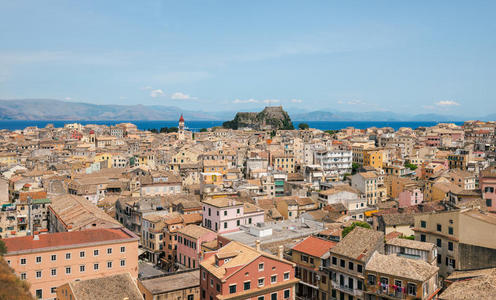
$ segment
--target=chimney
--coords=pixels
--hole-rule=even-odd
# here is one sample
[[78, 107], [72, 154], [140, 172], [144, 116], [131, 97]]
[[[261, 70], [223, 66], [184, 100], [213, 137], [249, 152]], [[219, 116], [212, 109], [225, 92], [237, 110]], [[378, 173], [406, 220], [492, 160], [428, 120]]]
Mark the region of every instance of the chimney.
[[260, 240], [256, 240], [256, 250], [259, 251], [260, 251]]
[[173, 213], [173, 209], [171, 205], [169, 208], [169, 213], [172, 214]]
[[284, 247], [285, 246], [281, 245], [278, 247], [278, 257], [281, 259], [283, 259]]
[[33, 236], [33, 240], [39, 240], [39, 232], [37, 231], [35, 231]]

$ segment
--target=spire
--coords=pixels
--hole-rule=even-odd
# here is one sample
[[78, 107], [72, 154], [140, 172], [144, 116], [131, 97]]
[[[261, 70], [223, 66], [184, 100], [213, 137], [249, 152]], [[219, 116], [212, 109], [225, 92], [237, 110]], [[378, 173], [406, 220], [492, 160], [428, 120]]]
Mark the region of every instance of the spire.
[[181, 116], [179, 120], [179, 122], [184, 122], [183, 114], [181, 114]]

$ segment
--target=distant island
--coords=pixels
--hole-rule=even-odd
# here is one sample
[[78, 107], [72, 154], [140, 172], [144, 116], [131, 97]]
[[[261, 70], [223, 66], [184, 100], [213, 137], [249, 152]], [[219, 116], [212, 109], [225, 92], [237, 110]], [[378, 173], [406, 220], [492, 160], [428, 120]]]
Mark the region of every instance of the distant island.
[[248, 128], [258, 130], [290, 130], [294, 129], [294, 127], [288, 113], [283, 110], [282, 106], [273, 106], [269, 107], [265, 107], [263, 111], [259, 112], [238, 112], [233, 120], [222, 123], [224, 128], [233, 129], [237, 129]]
[[[159, 105], [126, 105], [114, 104], [104, 105], [80, 102], [71, 102], [52, 99], [0, 99], [0, 120], [39, 121], [72, 121], [76, 120], [87, 121], [176, 121], [183, 113], [191, 121], [210, 121], [229, 120], [236, 116], [237, 111], [223, 110], [216, 106], [213, 111], [188, 110], [183, 107]], [[496, 120], [496, 113], [474, 116], [441, 115], [427, 111], [421, 114], [403, 113], [397, 113], [389, 111], [375, 111], [363, 112], [318, 110], [306, 111], [300, 107], [286, 107], [285, 113], [294, 121], [314, 121], [331, 122], [354, 121], [384, 121], [393, 122], [424, 121], [443, 122], [452, 121], [479, 120], [489, 121]], [[240, 116], [244, 120], [248, 115]]]

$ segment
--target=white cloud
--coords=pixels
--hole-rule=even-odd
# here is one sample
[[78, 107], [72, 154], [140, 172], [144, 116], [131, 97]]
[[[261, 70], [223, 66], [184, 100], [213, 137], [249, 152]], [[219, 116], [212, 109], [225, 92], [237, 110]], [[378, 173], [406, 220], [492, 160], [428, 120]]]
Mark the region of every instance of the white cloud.
[[301, 103], [304, 102], [300, 99], [292, 99], [291, 102], [294, 103]]
[[255, 99], [248, 99], [244, 100], [240, 99], [236, 99], [232, 102], [235, 103], [258, 103], [259, 101]]
[[163, 90], [159, 89], [154, 89], [156, 90], [152, 90], [150, 91], [150, 95], [153, 99], [154, 98], [160, 97], [165, 95], [164, 94]]
[[142, 90], [150, 90], [154, 89], [150, 86], [146, 86], [142, 88], [140, 89]]
[[187, 94], [185, 94], [180, 92], [176, 92], [171, 95], [171, 99], [180, 100], [194, 100], [198, 98], [194, 97], [193, 97]]
[[73, 99], [70, 97], [65, 97], [64, 100], [69, 101]]
[[435, 104], [438, 106], [446, 107], [451, 106], [459, 106], [460, 104], [454, 101], [450, 100], [442, 100], [444, 101], [440, 101]]
[[277, 99], [267, 99], [262, 101], [265, 103], [269, 103], [268, 104], [274, 103], [278, 103], [281, 101]]
[[362, 105], [366, 104], [366, 103], [360, 100], [350, 100], [346, 102], [346, 104], [351, 105]]

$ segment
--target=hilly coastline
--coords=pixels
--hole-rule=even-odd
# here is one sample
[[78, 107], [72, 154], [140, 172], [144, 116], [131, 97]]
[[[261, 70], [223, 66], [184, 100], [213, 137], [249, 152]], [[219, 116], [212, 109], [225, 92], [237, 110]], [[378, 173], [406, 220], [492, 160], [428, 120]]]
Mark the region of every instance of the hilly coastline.
[[[151, 105], [102, 105], [78, 102], [70, 102], [52, 99], [17, 99], [15, 100], [0, 100], [0, 120], [50, 120], [54, 121], [75, 120], [99, 120], [103, 121], [110, 120], [114, 121], [125, 120], [129, 121], [138, 120], [158, 121], [163, 120], [171, 121], [179, 118], [181, 114], [187, 115], [189, 120], [205, 121], [222, 120], [229, 120], [236, 116], [237, 112], [221, 110], [207, 112], [201, 111], [186, 110], [175, 106]], [[310, 111], [303, 111], [299, 109], [289, 108], [286, 113], [295, 121], [396, 121], [433, 121], [437, 122], [448, 121], [462, 121], [472, 119], [491, 121], [496, 119], [496, 113], [483, 116], [464, 116], [444, 115], [426, 112], [422, 114], [402, 114], [386, 111], [359, 112], [329, 111], [322, 110]]]

